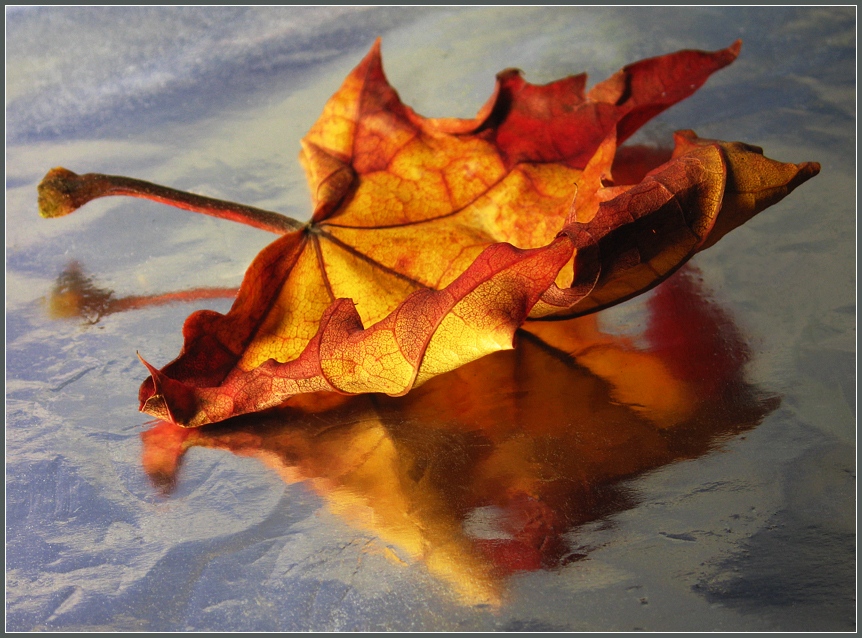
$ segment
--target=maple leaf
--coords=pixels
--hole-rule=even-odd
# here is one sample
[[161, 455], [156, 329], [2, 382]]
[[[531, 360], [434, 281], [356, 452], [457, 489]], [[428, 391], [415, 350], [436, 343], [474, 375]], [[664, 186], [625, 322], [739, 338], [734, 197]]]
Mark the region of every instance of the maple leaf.
[[529, 85], [515, 69], [499, 73], [493, 96], [474, 119], [424, 118], [403, 104], [383, 74], [378, 41], [324, 108], [323, 114], [302, 142], [301, 160], [312, 188], [313, 214], [307, 225], [268, 211], [193, 195], [128, 178], [52, 169], [40, 186], [40, 212], [45, 216], [65, 215], [91, 199], [112, 194], [143, 197], [242, 222], [284, 235], [262, 251], [248, 269], [234, 304], [226, 315], [202, 310], [186, 319], [181, 355], [161, 370], [145, 363], [151, 374], [140, 389], [141, 410], [183, 426], [198, 426], [275, 406], [297, 393], [324, 391], [402, 395], [426, 380], [492, 352], [512, 347], [513, 333], [528, 319], [578, 316], [617, 303], [656, 285], [691, 257], [819, 171], [817, 163], [784, 164], [767, 159], [757, 147], [699, 139], [690, 130], [678, 133], [673, 157], [633, 184], [612, 183], [617, 146], [651, 117], [694, 92], [715, 71], [735, 60], [741, 43], [716, 52], [684, 51], [634, 63], [585, 93], [586, 75], [577, 75], [542, 86]]

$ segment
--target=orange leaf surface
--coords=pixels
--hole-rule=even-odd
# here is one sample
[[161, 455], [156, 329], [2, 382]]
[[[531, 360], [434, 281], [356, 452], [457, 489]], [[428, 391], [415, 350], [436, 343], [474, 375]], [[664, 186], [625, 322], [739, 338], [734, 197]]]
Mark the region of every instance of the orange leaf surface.
[[493, 96], [474, 119], [425, 119], [403, 104], [383, 74], [378, 41], [326, 105], [320, 119], [302, 141], [301, 161], [308, 176], [314, 206], [311, 221], [304, 225], [274, 213], [187, 194], [136, 180], [53, 169], [40, 186], [40, 206], [43, 216], [64, 215], [97, 196], [118, 195], [145, 197], [212, 215], [241, 221], [285, 235], [263, 250], [250, 266], [231, 310], [225, 315], [203, 310], [187, 318], [181, 356], [160, 370], [146, 364], [152, 375], [140, 388], [141, 410], [183, 426], [197, 426], [272, 407], [298, 393], [318, 391], [404, 393], [428, 379], [497, 350], [511, 348], [513, 334], [526, 319], [574, 317], [617, 303], [658, 284], [695, 254], [818, 172], [818, 164], [783, 164], [765, 158], [757, 147], [699, 139], [690, 131], [679, 132], [673, 157], [631, 185], [628, 178], [614, 185], [613, 170], [633, 175], [617, 157], [617, 146], [647, 120], [698, 89], [712, 73], [735, 60], [741, 43], [717, 52], [684, 51], [632, 64], [585, 93], [586, 77], [580, 74], [542, 86], [528, 84], [515, 69], [499, 73]]

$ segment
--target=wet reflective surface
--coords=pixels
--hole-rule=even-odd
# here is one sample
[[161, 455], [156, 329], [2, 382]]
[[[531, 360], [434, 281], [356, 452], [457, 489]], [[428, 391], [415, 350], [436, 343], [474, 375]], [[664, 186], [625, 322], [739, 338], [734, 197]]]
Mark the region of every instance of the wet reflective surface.
[[[208, 9], [29, 9], [7, 12], [7, 629], [287, 630], [444, 629], [656, 630], [853, 630], [855, 625], [854, 15], [850, 9], [371, 9]], [[375, 35], [383, 35], [385, 69], [405, 101], [424, 114], [470, 116], [489, 94], [496, 70], [519, 65], [535, 83], [586, 70], [594, 83], [632, 60], [685, 47], [717, 49], [742, 36], [743, 56], [691, 98], [648, 125], [636, 142], [667, 143], [676, 128], [694, 128], [700, 135], [756, 143], [779, 161], [821, 161], [822, 174], [693, 261], [694, 265], [647, 296], [588, 319], [536, 326], [517, 346], [432, 381], [405, 397], [309, 397], [273, 413], [193, 432], [150, 422], [136, 411], [137, 386], [146, 374], [134, 352], [161, 366], [177, 355], [183, 318], [199, 306], [225, 311], [250, 259], [272, 239], [267, 233], [138, 201], [115, 199], [95, 202], [66, 219], [42, 220], [35, 213], [35, 185], [50, 166], [124, 174], [307, 218], [308, 196], [296, 155], [300, 138]]]

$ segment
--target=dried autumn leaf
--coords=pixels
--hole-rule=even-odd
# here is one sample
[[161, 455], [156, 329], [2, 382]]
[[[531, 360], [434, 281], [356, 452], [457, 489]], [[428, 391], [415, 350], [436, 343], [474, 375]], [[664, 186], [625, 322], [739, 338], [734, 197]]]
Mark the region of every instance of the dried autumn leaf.
[[622, 301], [657, 284], [699, 251], [818, 172], [817, 164], [783, 164], [766, 159], [755, 147], [697, 139], [692, 132], [679, 133], [674, 157], [633, 185], [613, 185], [612, 172], [617, 146], [648, 119], [695, 91], [712, 73], [736, 59], [740, 44], [715, 52], [684, 51], [632, 64], [586, 93], [584, 74], [539, 86], [528, 84], [515, 69], [499, 73], [495, 93], [474, 119], [425, 119], [403, 105], [383, 74], [378, 42], [342, 85], [302, 143], [301, 160], [308, 175], [314, 206], [311, 222], [304, 225], [274, 213], [192, 195], [127, 178], [52, 170], [40, 186], [40, 209], [45, 217], [66, 214], [94, 197], [121, 194], [148, 198], [213, 215], [241, 221], [285, 235], [263, 250], [249, 268], [232, 309], [225, 315], [203, 310], [187, 318], [181, 355], [159, 371], [147, 364], [152, 376], [140, 387], [141, 410], [184, 426], [197, 426], [274, 406], [297, 393], [330, 390], [347, 393], [380, 392], [399, 396], [432, 377], [494, 351], [511, 347], [512, 334], [528, 318], [577, 316]]

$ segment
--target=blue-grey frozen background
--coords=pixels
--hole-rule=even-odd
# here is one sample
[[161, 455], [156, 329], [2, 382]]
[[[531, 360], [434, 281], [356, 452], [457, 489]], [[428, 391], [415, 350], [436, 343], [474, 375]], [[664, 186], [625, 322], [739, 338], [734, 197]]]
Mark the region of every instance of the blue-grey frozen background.
[[[855, 8], [169, 8], [7, 8], [6, 391], [6, 630], [379, 630], [559, 629], [564, 630], [853, 630], [855, 626]], [[65, 265], [76, 260], [102, 286], [124, 294], [146, 294], [199, 286], [236, 286], [249, 261], [272, 237], [265, 233], [135, 200], [101, 200], [62, 220], [40, 220], [35, 211], [35, 186], [50, 167], [123, 174], [308, 218], [308, 192], [296, 158], [300, 140], [328, 98], [378, 35], [383, 36], [386, 72], [406, 103], [427, 116], [472, 116], [492, 90], [494, 72], [516, 65], [538, 83], [586, 70], [595, 83], [632, 60], [685, 48], [717, 49], [743, 37], [742, 56], [691, 98], [650, 123], [637, 140], [666, 143], [674, 129], [693, 128], [702, 136], [761, 144], [775, 160], [821, 162], [821, 175], [696, 259], [708, 286], [749, 337], [755, 355], [747, 373], [751, 382], [784, 398], [758, 428], [701, 458], [672, 465], [632, 481], [641, 505], [573, 532], [576, 543], [596, 547], [587, 561], [511, 579], [512, 601], [499, 611], [461, 606], [421, 565], [399, 566], [361, 550], [367, 539], [328, 512], [318, 497], [301, 485], [288, 486], [256, 461], [213, 450], [192, 450], [175, 495], [158, 497], [140, 469], [140, 432], [146, 418], [136, 412], [136, 388], [145, 375], [134, 351], [161, 365], [180, 350], [182, 320], [194, 308], [180, 305], [112, 315], [93, 325], [48, 320], [42, 300]], [[228, 301], [205, 304], [224, 312]]]

